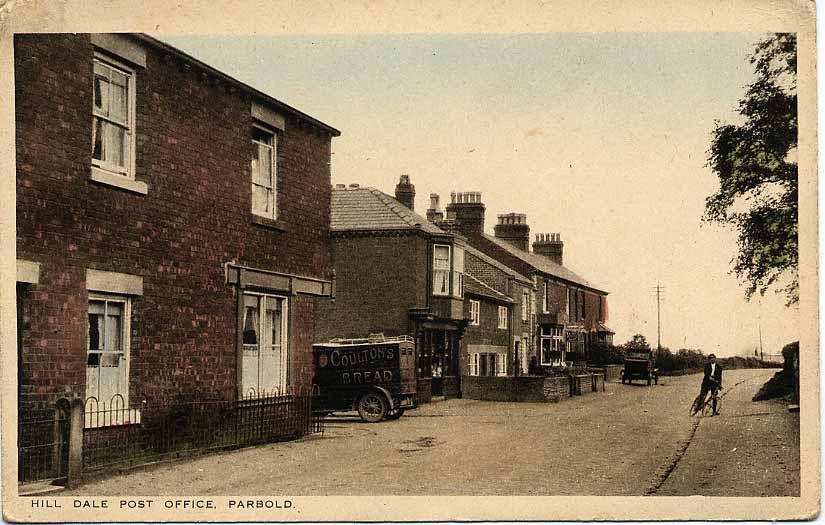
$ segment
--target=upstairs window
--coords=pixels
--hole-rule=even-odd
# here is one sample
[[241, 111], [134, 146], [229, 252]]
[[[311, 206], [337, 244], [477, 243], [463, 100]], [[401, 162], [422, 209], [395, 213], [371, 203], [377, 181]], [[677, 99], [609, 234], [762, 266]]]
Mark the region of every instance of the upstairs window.
[[458, 246], [455, 246], [453, 251], [454, 253], [453, 257], [452, 286], [452, 295], [457, 298], [463, 298], [463, 292], [464, 262], [464, 249]]
[[117, 62], [101, 56], [94, 56], [92, 146], [92, 164], [97, 168], [129, 178], [134, 179], [134, 130], [135, 96], [134, 90], [135, 76], [133, 70]]
[[470, 300], [470, 324], [476, 326], [480, 325], [480, 302], [475, 300]]
[[451, 271], [450, 250], [450, 245], [434, 245], [433, 256], [433, 294], [438, 295], [450, 295], [450, 275]]
[[549, 283], [545, 280], [543, 283], [543, 310], [542, 308], [543, 313], [549, 313]]
[[529, 304], [530, 298], [529, 291], [525, 289], [522, 291], [522, 295], [521, 318], [524, 323], [528, 320], [529, 311]]
[[251, 165], [252, 179], [252, 214], [275, 220], [277, 212], [276, 208], [277, 178], [277, 135], [273, 132], [262, 127], [254, 126], [252, 137], [254, 149]]
[[508, 329], [508, 311], [507, 307], [499, 306], [498, 309], [498, 329]]

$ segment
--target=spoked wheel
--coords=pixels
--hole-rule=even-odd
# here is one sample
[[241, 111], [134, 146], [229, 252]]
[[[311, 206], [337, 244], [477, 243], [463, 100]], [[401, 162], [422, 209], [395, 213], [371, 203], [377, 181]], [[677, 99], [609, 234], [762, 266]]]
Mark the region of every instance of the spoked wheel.
[[699, 405], [700, 401], [700, 397], [698, 395], [693, 401], [690, 407], [689, 414], [690, 416], [694, 416], [702, 409]]
[[370, 423], [378, 422], [382, 420], [387, 416], [388, 410], [388, 404], [385, 398], [382, 394], [375, 392], [367, 392], [361, 396], [358, 402], [357, 407], [359, 415], [363, 421]]
[[397, 408], [393, 410], [391, 410], [387, 413], [386, 418], [388, 420], [396, 420], [400, 418], [404, 413], [405, 409], [403, 408]]

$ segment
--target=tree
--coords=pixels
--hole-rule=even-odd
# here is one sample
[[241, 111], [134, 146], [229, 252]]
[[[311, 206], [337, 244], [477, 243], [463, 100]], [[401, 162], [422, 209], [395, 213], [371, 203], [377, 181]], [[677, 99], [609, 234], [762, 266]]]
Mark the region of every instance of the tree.
[[630, 341], [629, 341], [624, 345], [627, 350], [650, 350], [650, 347], [643, 334], [635, 334]]
[[707, 165], [719, 179], [720, 190], [706, 199], [704, 220], [731, 225], [738, 231], [738, 253], [732, 270], [746, 287], [746, 296], [749, 300], [756, 291], [763, 295], [777, 281], [783, 283], [788, 305], [798, 303], [798, 214], [797, 209], [798, 183], [796, 153], [797, 143], [796, 34], [775, 34], [757, 43], [749, 60], [754, 66], [756, 79], [739, 102], [738, 112], [744, 118], [741, 124], [715, 123], [711, 145], [707, 153]]

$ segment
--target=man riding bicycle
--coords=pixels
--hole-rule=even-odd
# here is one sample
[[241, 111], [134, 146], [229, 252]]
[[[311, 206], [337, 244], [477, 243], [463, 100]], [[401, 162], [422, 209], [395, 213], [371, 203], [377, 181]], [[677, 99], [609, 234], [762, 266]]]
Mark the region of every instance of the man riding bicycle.
[[710, 354], [707, 359], [704, 369], [704, 374], [701, 386], [701, 390], [699, 395], [696, 400], [696, 408], [704, 406], [706, 396], [710, 391], [712, 400], [712, 416], [719, 415], [717, 408], [717, 396], [718, 390], [722, 388], [722, 367], [716, 363], [716, 355]]

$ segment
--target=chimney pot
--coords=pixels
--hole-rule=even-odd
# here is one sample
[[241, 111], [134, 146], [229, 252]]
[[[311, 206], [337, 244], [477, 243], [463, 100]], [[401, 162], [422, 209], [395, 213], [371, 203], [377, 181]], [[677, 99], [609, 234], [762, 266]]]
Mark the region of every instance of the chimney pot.
[[344, 189], [346, 188], [346, 184], [340, 184], [340, 183], [335, 185], [336, 189]]
[[395, 197], [397, 201], [409, 209], [414, 211], [415, 191], [415, 186], [410, 181], [410, 176], [407, 174], [402, 174], [399, 179], [399, 183], [396, 185], [395, 192]]
[[351, 183], [349, 187], [352, 188], [358, 188], [361, 186], [357, 183]]

